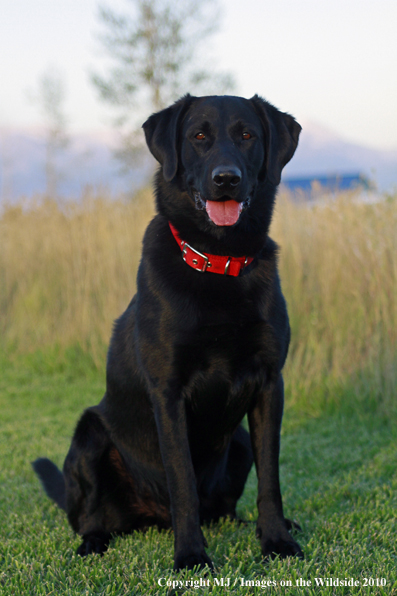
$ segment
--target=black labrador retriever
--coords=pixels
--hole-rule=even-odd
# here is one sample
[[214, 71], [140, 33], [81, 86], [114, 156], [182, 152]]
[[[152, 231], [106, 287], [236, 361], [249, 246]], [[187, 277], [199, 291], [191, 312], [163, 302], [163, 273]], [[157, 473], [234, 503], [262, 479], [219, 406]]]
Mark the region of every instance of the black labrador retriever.
[[[267, 236], [282, 169], [295, 153], [301, 128], [291, 115], [283, 113], [258, 96], [248, 99], [229, 96], [194, 97], [187, 94], [173, 105], [151, 116], [143, 125], [149, 149], [161, 165], [156, 178], [157, 214], [146, 229], [135, 295], [124, 314], [116, 321], [108, 354], [106, 394], [98, 406], [87, 409], [78, 423], [62, 474], [50, 460], [41, 457], [33, 465], [48, 495], [66, 510], [71, 527], [83, 537], [77, 554], [104, 553], [113, 534], [127, 533], [153, 525], [173, 529], [175, 541], [174, 569], [213, 566], [205, 551], [206, 542], [200, 525], [225, 516], [236, 519], [236, 506], [254, 460], [258, 478], [258, 509], [257, 532], [264, 557], [303, 555], [300, 547], [290, 535], [291, 522], [284, 517], [279, 482], [280, 429], [283, 410], [283, 381], [281, 372], [287, 355], [290, 334], [287, 311], [277, 271], [277, 245]], [[240, 424], [247, 413], [250, 433]]]

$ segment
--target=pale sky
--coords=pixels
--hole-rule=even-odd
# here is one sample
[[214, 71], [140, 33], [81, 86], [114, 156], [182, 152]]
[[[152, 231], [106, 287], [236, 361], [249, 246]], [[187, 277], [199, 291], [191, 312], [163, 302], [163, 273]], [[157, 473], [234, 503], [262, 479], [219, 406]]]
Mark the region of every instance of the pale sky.
[[[326, 126], [347, 140], [376, 148], [397, 148], [397, 0], [248, 0], [221, 0], [222, 18], [220, 32], [211, 40], [215, 68], [231, 71], [237, 82], [236, 94], [248, 97], [258, 93], [280, 108], [293, 114], [298, 120], [313, 121]], [[28, 92], [37, 88], [39, 77], [52, 65], [57, 67], [64, 77], [67, 91], [65, 109], [72, 131], [98, 131], [110, 128], [111, 109], [100, 102], [88, 76], [90, 69], [101, 69], [107, 59], [94, 35], [101, 29], [97, 16], [98, 0], [0, 0], [0, 127], [34, 127], [40, 125], [40, 112], [28, 99]], [[103, 0], [104, 5], [128, 10], [129, 0]]]

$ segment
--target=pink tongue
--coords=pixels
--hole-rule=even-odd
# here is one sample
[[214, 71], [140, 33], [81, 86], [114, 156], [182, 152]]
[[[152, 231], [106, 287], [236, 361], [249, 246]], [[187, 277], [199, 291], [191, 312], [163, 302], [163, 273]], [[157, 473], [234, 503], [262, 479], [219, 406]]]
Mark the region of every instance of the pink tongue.
[[206, 200], [206, 206], [207, 214], [214, 223], [219, 226], [230, 226], [236, 223], [242, 210], [242, 204], [233, 200], [223, 201], [210, 201]]

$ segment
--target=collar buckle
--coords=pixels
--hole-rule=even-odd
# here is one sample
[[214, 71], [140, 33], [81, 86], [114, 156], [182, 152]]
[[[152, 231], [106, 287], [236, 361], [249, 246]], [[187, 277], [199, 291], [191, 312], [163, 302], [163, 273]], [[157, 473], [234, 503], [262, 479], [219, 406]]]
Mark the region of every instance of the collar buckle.
[[205, 272], [207, 268], [209, 262], [209, 258], [205, 255], [201, 253], [189, 245], [187, 242], [183, 241], [182, 250], [182, 257], [185, 262], [187, 262], [186, 254], [188, 249], [198, 256], [204, 260], [202, 267], [198, 267], [194, 266], [199, 263], [196, 259], [192, 259], [192, 261], [193, 265], [191, 265], [194, 269], [200, 272]]

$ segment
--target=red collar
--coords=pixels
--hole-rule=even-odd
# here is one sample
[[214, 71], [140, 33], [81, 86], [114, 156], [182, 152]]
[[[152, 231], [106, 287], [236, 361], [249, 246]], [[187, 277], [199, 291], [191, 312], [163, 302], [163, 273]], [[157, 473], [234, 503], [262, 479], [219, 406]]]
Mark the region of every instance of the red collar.
[[203, 272], [207, 271], [215, 273], [237, 277], [243, 269], [254, 260], [253, 257], [236, 257], [213, 255], [205, 253], [200, 253], [180, 238], [179, 234], [175, 227], [169, 222], [170, 229], [182, 252], [182, 258], [189, 266], [198, 271]]

